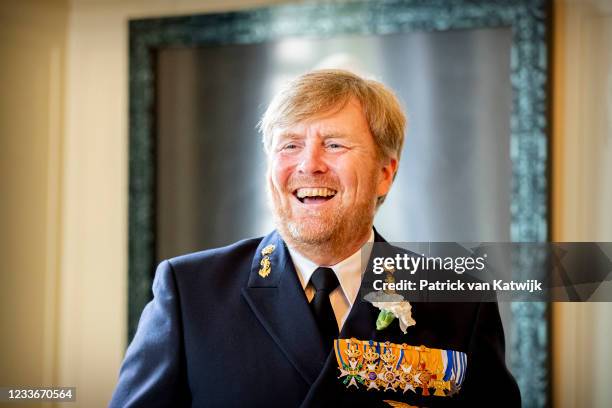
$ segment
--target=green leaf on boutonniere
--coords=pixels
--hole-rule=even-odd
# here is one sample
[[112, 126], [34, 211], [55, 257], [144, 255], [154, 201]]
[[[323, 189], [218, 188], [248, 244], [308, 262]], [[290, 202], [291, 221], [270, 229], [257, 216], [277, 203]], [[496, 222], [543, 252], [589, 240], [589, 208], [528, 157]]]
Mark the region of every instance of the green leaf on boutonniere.
[[391, 312], [385, 309], [381, 310], [378, 316], [376, 323], [376, 329], [378, 330], [382, 330], [388, 327], [393, 321], [395, 319], [395, 315]]
[[364, 299], [380, 310], [376, 323], [376, 330], [382, 330], [388, 327], [394, 320], [396, 318], [398, 319], [400, 328], [403, 333], [406, 334], [407, 328], [416, 324], [416, 322], [412, 317], [411, 310], [411, 306], [409, 302], [404, 300], [403, 296], [395, 293], [386, 293], [382, 291], [371, 292], [364, 296]]

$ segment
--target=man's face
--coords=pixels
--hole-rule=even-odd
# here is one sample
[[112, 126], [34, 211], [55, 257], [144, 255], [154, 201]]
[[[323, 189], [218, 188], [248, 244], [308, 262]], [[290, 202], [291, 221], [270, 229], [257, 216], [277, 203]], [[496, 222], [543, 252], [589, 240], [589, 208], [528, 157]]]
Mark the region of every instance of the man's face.
[[279, 230], [298, 243], [314, 245], [333, 241], [344, 243], [354, 233], [353, 239], [357, 239], [371, 227], [376, 207], [376, 198], [388, 192], [397, 163], [394, 159], [381, 162], [378, 157], [375, 144], [359, 102], [352, 99], [341, 109], [333, 109], [284, 129], [278, 129], [273, 133], [269, 155], [268, 182], [269, 195]]

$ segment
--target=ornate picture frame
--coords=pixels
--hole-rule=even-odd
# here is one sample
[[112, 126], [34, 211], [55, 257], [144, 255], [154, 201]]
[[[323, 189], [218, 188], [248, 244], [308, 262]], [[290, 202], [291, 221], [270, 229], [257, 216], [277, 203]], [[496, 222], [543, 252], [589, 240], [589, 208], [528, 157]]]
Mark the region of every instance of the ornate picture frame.
[[[372, 1], [328, 2], [275, 6], [239, 12], [134, 20], [129, 25], [129, 339], [133, 336], [143, 307], [151, 299], [151, 286], [155, 262], [155, 51], [162, 47], [258, 43], [290, 36], [313, 36], [319, 38], [350, 34], [385, 34], [401, 32], [510, 27], [512, 31], [511, 64], [512, 108], [510, 130], [510, 157], [512, 169], [511, 192], [511, 240], [515, 242], [543, 242], [549, 239], [549, 99], [548, 47], [550, 3], [544, 0], [404, 0]], [[512, 303], [511, 308], [513, 318], [516, 323], [508, 347], [512, 351], [510, 365], [519, 383], [525, 408], [549, 405], [549, 306], [544, 303]]]

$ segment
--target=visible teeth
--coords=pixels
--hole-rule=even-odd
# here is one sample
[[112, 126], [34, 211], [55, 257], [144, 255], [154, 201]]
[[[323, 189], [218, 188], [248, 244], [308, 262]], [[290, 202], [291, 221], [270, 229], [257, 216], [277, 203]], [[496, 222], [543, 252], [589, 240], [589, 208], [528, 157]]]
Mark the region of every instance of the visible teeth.
[[314, 197], [319, 197], [317, 196], [323, 197], [334, 196], [336, 193], [336, 191], [328, 188], [301, 188], [297, 190], [297, 198]]

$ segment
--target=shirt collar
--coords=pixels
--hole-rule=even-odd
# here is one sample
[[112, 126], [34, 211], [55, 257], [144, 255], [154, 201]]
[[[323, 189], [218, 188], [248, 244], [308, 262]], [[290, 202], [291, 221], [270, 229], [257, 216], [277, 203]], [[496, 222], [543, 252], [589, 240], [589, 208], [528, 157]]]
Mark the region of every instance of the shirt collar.
[[[357, 296], [361, 283], [361, 278], [366, 266], [362, 264], [362, 257], [361, 250], [369, 252], [363, 254], [363, 259], [368, 259], [373, 245], [367, 245], [374, 242], [374, 231], [372, 230], [366, 244], [360, 248], [353, 254], [336, 264], [329, 267], [335, 272], [342, 290], [351, 307]], [[310, 260], [294, 249], [287, 245], [288, 250], [301, 283], [303, 289], [305, 289], [312, 275], [319, 265]]]

